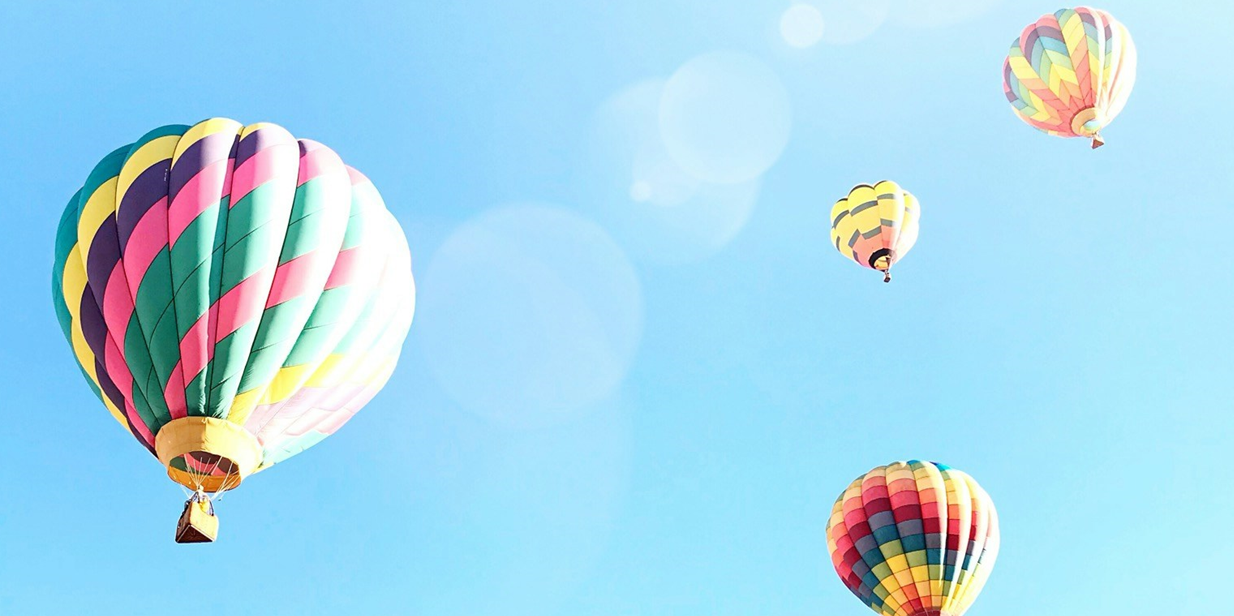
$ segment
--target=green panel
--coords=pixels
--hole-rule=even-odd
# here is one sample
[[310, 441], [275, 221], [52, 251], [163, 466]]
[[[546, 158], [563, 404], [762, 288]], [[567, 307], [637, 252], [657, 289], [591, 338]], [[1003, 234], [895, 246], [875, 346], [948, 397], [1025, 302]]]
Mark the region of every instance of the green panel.
[[[171, 284], [166, 272], [169, 272], [169, 251], [165, 246], [153, 260], [138, 288], [135, 306], [135, 311], [146, 337], [146, 341], [155, 370], [160, 380], [158, 391], [162, 391], [179, 359], [179, 339], [172, 301]], [[147, 389], [146, 393], [149, 398], [154, 398], [154, 392]]]
[[162, 387], [157, 378], [136, 313], [133, 314], [128, 324], [123, 342], [125, 355], [130, 371], [134, 379], [134, 390], [145, 399], [156, 422], [147, 426], [154, 432], [171, 418], [162, 394]]
[[54, 259], [52, 273], [52, 296], [55, 313], [62, 332], [66, 340], [71, 345], [72, 316], [65, 302], [65, 298], [63, 294], [63, 274], [69, 256], [77, 242], [77, 225], [79, 217], [79, 211], [77, 206], [80, 196], [80, 190], [73, 196], [63, 212], [57, 228]]

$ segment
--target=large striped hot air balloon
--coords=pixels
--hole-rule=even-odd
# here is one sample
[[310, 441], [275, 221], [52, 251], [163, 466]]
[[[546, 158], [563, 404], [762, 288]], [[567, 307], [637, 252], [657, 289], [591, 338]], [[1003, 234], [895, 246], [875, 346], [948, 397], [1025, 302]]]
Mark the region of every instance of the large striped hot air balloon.
[[891, 281], [890, 268], [910, 251], [917, 240], [920, 215], [920, 206], [915, 197], [894, 182], [882, 181], [873, 186], [862, 184], [853, 188], [848, 195], [833, 206], [831, 214], [831, 242], [840, 253], [863, 267], [884, 272], [884, 282]]
[[1046, 15], [1027, 27], [1013, 43], [1004, 65], [1004, 91], [1016, 114], [1026, 123], [1048, 134], [1064, 137], [1092, 138], [1093, 149], [1105, 144], [1100, 133], [1123, 109], [1132, 90], [1136, 75], [1136, 50], [1128, 30], [1107, 12], [1089, 7], [1077, 7]]
[[987, 580], [997, 557], [999, 543], [998, 520], [992, 500], [969, 475], [941, 464], [911, 460], [878, 467], [853, 481], [836, 501], [826, 530], [829, 550], [834, 568], [849, 590], [874, 611], [885, 616], [960, 616], [970, 607]]
[[169, 477], [194, 491], [193, 503], [206, 503], [206, 494], [235, 488], [249, 475], [291, 457], [332, 434], [381, 389], [393, 371], [413, 315], [414, 291], [407, 241], [373, 185], [325, 145], [297, 139], [281, 127], [264, 123], [246, 126], [216, 117], [191, 126], [178, 125], [161, 127], [102, 158], [65, 209], [58, 231], [53, 279], [54, 302], [61, 326], [89, 385], [118, 422], [165, 466]]

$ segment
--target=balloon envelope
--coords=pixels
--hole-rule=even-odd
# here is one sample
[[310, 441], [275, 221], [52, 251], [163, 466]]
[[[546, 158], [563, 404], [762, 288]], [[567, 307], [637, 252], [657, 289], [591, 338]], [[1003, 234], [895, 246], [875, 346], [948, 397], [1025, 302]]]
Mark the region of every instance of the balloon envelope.
[[184, 485], [209, 492], [233, 487], [249, 474], [296, 455], [334, 432], [381, 389], [393, 371], [414, 310], [414, 288], [406, 239], [372, 183], [320, 143], [296, 139], [280, 126], [264, 123], [248, 125], [216, 117], [195, 125], [163, 126], [102, 158], [64, 210], [57, 236], [52, 290], [59, 322], [88, 383], [112, 415]]
[[990, 498], [969, 475], [941, 464], [911, 460], [879, 467], [856, 479], [836, 501], [826, 530], [829, 550], [834, 568], [850, 591], [874, 611], [885, 616], [960, 616], [969, 608], [986, 581], [997, 557], [999, 542], [997, 513]]
[[[837, 201], [832, 210], [831, 242], [840, 253], [863, 267], [889, 272], [891, 266], [909, 252], [917, 240], [920, 216], [920, 205], [914, 196], [892, 181], [882, 181], [873, 186], [862, 184], [854, 187], [846, 197]], [[888, 273], [884, 280], [891, 280]]]
[[1094, 148], [1104, 144], [1099, 132], [1122, 111], [1133, 88], [1136, 75], [1136, 50], [1128, 30], [1106, 11], [1087, 7], [1062, 9], [1027, 26], [1019, 38], [1014, 41], [1004, 65], [1004, 92], [1014, 111], [1024, 122], [1048, 134], [1064, 137], [1092, 137]]

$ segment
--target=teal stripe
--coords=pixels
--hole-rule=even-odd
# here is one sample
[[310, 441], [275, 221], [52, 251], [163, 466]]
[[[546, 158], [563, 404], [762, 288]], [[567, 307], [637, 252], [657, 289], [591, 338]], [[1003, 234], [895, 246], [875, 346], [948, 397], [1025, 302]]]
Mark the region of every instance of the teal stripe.
[[112, 179], [117, 177], [132, 144], [113, 151], [103, 158], [92, 170], [79, 193], [79, 202], [76, 215], [80, 217], [81, 209], [85, 204], [89, 197], [95, 193], [101, 185]]
[[[322, 362], [338, 345], [376, 290], [375, 286], [365, 289], [358, 288], [353, 284], [344, 284], [323, 293], [295, 344], [284, 362], [284, 366], [313, 365]], [[343, 242], [342, 251], [359, 247], [367, 252], [364, 257], [366, 263], [382, 264], [386, 256], [379, 253], [384, 238], [375, 220], [384, 212], [384, 204], [374, 186], [368, 182], [352, 186], [351, 209]], [[371, 277], [376, 273], [360, 272]]]
[[[137, 289], [135, 306], [138, 319], [141, 326], [154, 368], [159, 380], [158, 385], [159, 396], [164, 397], [162, 393], [180, 358], [177, 330], [170, 276], [170, 252], [165, 246], [155, 257]], [[155, 398], [154, 391], [147, 391], [147, 397]]]
[[71, 345], [72, 316], [66, 304], [63, 289], [63, 274], [70, 254], [77, 243], [78, 204], [80, 196], [80, 190], [72, 198], [63, 212], [57, 228], [54, 262], [52, 272], [52, 296], [56, 317], [66, 341]]
[[[172, 419], [163, 394], [162, 384], [159, 380], [148, 351], [148, 346], [141, 329], [136, 312], [130, 319], [123, 344], [128, 365], [134, 380], [134, 405], [142, 415], [144, 421], [153, 434], [164, 425]], [[138, 407], [137, 402], [138, 394], [145, 404], [145, 408]]]
[[344, 238], [351, 211], [349, 181], [344, 167], [340, 163], [336, 171], [328, 172], [299, 186], [296, 191], [292, 212], [280, 258], [281, 265], [315, 251], [323, 251], [314, 257], [314, 270], [301, 272], [302, 278], [307, 284], [304, 295], [270, 308], [264, 312], [239, 388], [241, 392], [264, 388], [275, 375], [290, 353], [316, 306]]
[[[266, 267], [273, 269], [277, 267], [292, 207], [285, 201], [287, 193], [298, 174], [298, 161], [295, 167], [289, 166], [266, 183], [257, 187], [236, 202], [228, 214], [217, 297], [221, 297], [250, 276]], [[245, 323], [215, 344], [215, 352], [208, 368], [208, 400], [202, 413], [215, 417], [226, 417], [233, 402], [258, 329], [260, 318]], [[261, 290], [262, 308], [269, 288]]]

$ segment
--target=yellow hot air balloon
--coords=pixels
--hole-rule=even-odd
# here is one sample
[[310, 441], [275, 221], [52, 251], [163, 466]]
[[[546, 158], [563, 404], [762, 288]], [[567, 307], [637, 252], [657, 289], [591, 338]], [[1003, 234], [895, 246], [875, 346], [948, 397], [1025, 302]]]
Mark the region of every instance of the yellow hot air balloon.
[[884, 272], [884, 283], [891, 280], [890, 268], [909, 252], [917, 240], [920, 215], [920, 205], [914, 196], [892, 181], [881, 181], [873, 186], [861, 184], [853, 188], [846, 197], [838, 201], [832, 209], [831, 239], [833, 244], [840, 253], [862, 266]]

